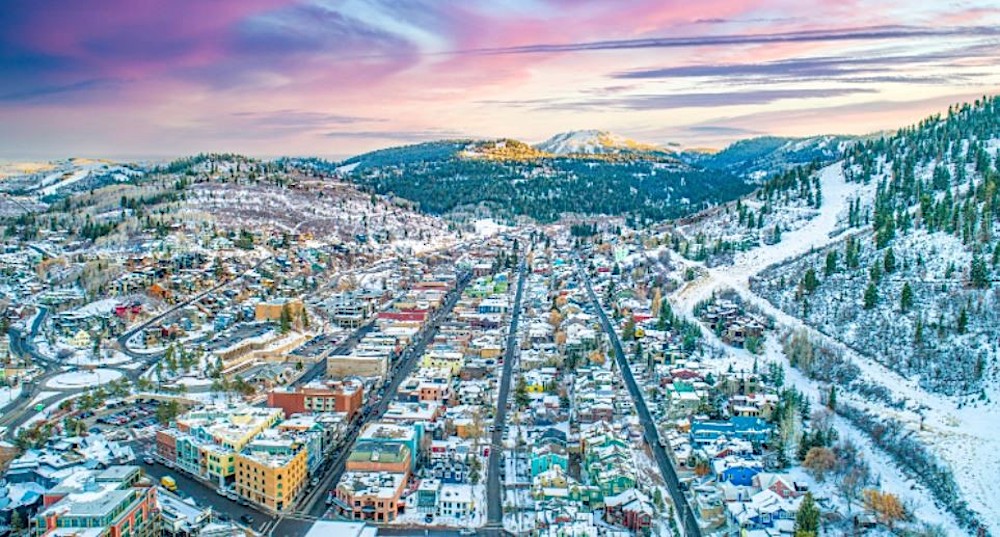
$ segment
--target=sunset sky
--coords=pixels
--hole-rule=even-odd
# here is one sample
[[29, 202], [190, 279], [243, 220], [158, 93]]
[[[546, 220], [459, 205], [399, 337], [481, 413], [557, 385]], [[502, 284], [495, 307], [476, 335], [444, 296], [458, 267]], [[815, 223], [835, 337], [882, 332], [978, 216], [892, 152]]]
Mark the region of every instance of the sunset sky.
[[169, 157], [208, 151], [233, 151], [257, 156], [300, 155], [340, 157], [380, 147], [443, 138], [505, 136], [535, 142], [563, 130], [603, 128], [643, 141], [689, 147], [719, 147], [739, 138], [761, 135], [858, 134], [902, 126], [950, 105], [1000, 90], [1000, 3], [988, 1], [750, 0], [355, 0], [333, 1], [242, 0], [229, 2], [202, 0], [35, 0], [5, 3], [0, 20], [0, 158], [43, 159], [76, 156], [123, 158]]

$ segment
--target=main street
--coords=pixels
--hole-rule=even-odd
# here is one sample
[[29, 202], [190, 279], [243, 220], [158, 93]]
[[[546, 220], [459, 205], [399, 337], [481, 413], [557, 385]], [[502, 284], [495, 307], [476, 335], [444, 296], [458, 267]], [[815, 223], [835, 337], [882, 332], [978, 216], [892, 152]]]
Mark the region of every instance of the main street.
[[487, 528], [502, 528], [503, 520], [502, 504], [503, 496], [503, 489], [500, 479], [500, 464], [503, 451], [503, 433], [505, 429], [507, 411], [513, 366], [517, 356], [517, 330], [520, 313], [523, 287], [527, 271], [526, 263], [523, 259], [519, 265], [516, 293], [505, 348], [505, 356], [497, 401], [497, 407], [491, 439], [491, 447], [487, 467]]
[[664, 478], [673, 503], [681, 521], [685, 535], [689, 537], [701, 537], [701, 531], [693, 512], [680, 487], [676, 472], [664, 448], [659, 442], [659, 437], [654, 421], [649, 412], [640, 388], [635, 380], [619, 339], [592, 287], [590, 279], [582, 262], [578, 261], [577, 266], [578, 274], [586, 287], [592, 303], [598, 314], [601, 324], [611, 343], [617, 363], [630, 393], [644, 430], [644, 438], [649, 445]]
[[[328, 491], [334, 487], [345, 469], [346, 461], [352, 446], [364, 424], [377, 419], [384, 415], [400, 384], [415, 368], [417, 361], [432, 338], [441, 322], [450, 314], [470, 279], [470, 274], [460, 275], [455, 288], [450, 291], [443, 306], [434, 312], [412, 344], [403, 351], [392, 367], [389, 373], [390, 381], [379, 391], [377, 400], [364, 408], [360, 418], [349, 429], [346, 437], [340, 443], [341, 448], [334, 451], [331, 459], [327, 462], [319, 483], [310, 489], [300, 502], [298, 513], [305, 515], [305, 519], [320, 518], [326, 514], [327, 507], [324, 501]], [[271, 532], [276, 535], [296, 535], [295, 530], [302, 524], [302, 520], [291, 517], [282, 517]]]

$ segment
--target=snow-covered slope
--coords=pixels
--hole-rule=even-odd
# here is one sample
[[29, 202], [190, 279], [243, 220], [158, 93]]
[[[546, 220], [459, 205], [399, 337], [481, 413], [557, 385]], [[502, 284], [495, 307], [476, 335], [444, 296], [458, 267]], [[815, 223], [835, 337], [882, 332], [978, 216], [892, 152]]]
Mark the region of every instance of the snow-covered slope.
[[71, 193], [100, 187], [108, 184], [124, 182], [143, 176], [143, 171], [134, 166], [102, 160], [80, 159], [75, 158], [65, 160], [55, 161], [41, 165], [23, 168], [26, 173], [10, 175], [3, 184], [3, 190], [41, 198], [57, 195], [67, 195]]

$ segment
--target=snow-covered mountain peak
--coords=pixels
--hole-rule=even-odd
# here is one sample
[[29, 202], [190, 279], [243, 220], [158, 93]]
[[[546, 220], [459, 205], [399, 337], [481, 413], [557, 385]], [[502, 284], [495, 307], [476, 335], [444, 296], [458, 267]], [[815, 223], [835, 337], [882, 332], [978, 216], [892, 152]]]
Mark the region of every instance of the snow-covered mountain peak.
[[627, 152], [658, 151], [665, 151], [661, 147], [651, 144], [640, 143], [622, 136], [601, 130], [579, 130], [560, 133], [534, 146], [539, 150], [558, 155], [581, 154], [611, 154]]

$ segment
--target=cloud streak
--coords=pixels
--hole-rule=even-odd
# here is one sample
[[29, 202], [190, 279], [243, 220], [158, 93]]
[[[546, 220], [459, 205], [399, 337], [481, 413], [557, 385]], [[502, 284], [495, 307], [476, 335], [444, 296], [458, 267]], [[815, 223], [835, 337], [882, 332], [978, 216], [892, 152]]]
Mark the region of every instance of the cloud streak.
[[683, 48], [719, 46], [854, 41], [878, 41], [905, 40], [919, 38], [972, 37], [1000, 37], [1000, 28], [992, 26], [941, 28], [898, 26], [874, 26], [868, 27], [785, 32], [683, 37], [666, 37], [595, 41], [558, 44], [536, 44], [520, 46], [475, 49], [451, 52], [455, 54], [531, 54], [663, 48]]

